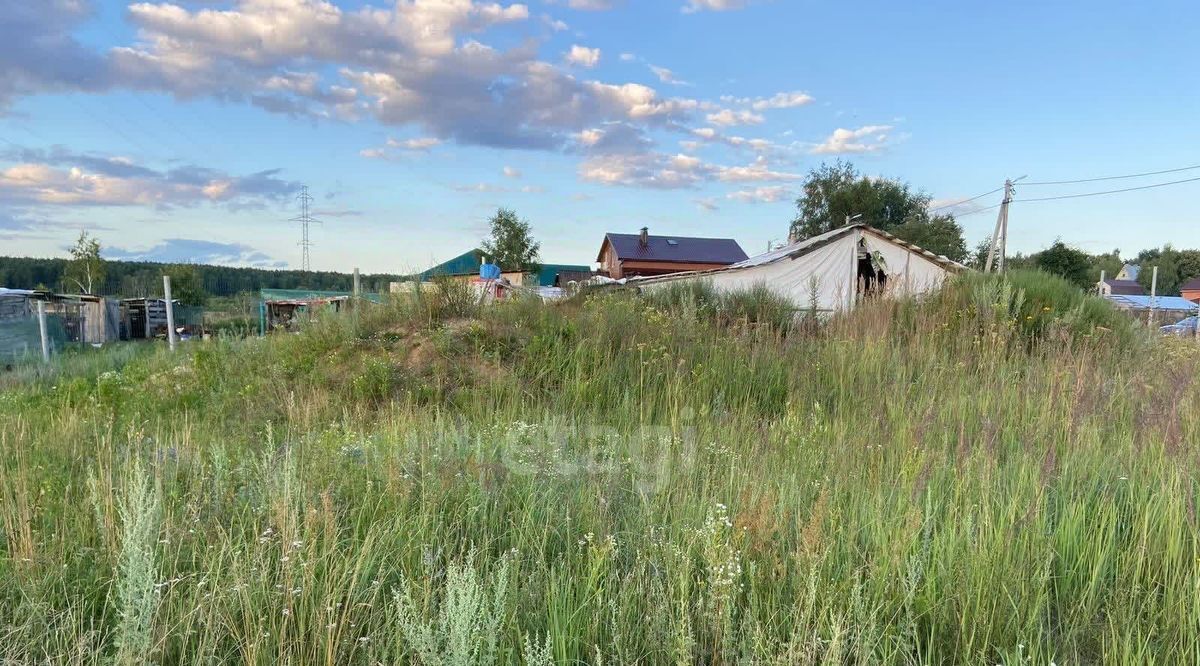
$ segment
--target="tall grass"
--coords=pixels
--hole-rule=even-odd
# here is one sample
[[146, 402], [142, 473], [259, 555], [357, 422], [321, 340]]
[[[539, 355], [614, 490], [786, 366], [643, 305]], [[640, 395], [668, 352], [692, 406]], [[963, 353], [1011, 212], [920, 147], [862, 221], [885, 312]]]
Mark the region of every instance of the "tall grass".
[[704, 307], [612, 295], [586, 297], [559, 307], [519, 302], [464, 312], [411, 298], [317, 322], [301, 334], [185, 345], [179, 351], [96, 357], [86, 371], [11, 384], [0, 396], [0, 618], [0, 662], [105, 664], [135, 654], [153, 663], [269, 664], [484, 663], [908, 664], [1193, 663], [1200, 659], [1200, 541], [1196, 517], [1199, 350], [1189, 341], [1124, 341], [1107, 311], [1078, 314], [1078, 302], [1051, 302], [1015, 277], [1006, 283], [967, 277], [926, 302], [876, 302], [800, 334], [739, 322]]

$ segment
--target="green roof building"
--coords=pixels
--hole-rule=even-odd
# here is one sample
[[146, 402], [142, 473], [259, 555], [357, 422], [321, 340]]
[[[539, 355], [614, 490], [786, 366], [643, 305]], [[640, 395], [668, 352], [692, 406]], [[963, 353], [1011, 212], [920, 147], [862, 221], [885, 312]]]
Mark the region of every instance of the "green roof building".
[[[432, 267], [414, 276], [414, 280], [429, 281], [437, 277], [475, 276], [479, 274], [480, 266], [488, 256], [482, 249], [476, 248]], [[569, 272], [576, 273], [589, 272], [592, 268], [588, 265], [551, 264], [539, 264], [539, 269], [531, 274], [536, 275], [536, 283], [528, 286], [555, 286], [556, 279], [560, 273]]]

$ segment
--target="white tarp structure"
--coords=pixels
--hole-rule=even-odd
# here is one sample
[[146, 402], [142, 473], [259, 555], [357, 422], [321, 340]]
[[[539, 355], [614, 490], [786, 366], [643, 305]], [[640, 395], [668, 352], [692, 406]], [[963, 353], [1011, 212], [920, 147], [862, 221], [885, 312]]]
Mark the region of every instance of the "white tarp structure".
[[[793, 302], [799, 308], [815, 307], [821, 311], [830, 312], [852, 308], [864, 288], [900, 296], [923, 294], [938, 289], [947, 276], [966, 269], [963, 265], [928, 251], [875, 228], [859, 224], [844, 227], [753, 257], [727, 267], [709, 270], [632, 279], [629, 284], [649, 290], [690, 281], [704, 280], [721, 292], [742, 291], [761, 285]], [[862, 280], [863, 270], [870, 271], [871, 280]]]

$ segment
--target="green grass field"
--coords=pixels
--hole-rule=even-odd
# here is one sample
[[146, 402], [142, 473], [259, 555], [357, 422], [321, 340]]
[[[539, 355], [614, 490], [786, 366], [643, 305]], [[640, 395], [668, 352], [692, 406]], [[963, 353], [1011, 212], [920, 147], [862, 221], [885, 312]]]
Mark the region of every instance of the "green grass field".
[[1106, 306], [1044, 276], [1014, 274], [1010, 281], [968, 275], [925, 303], [870, 303], [848, 317], [789, 325], [764, 293], [720, 298], [701, 288], [644, 298], [598, 294], [553, 306], [519, 300], [479, 311], [458, 294], [427, 295], [324, 320], [298, 335], [188, 343], [173, 355], [160, 346], [128, 346], [60, 359], [48, 370], [26, 365], [0, 377], [0, 664], [320, 664], [1167, 664], [1200, 663], [1200, 540], [1195, 509], [1200, 458], [1200, 346], [1189, 340], [1150, 340]]

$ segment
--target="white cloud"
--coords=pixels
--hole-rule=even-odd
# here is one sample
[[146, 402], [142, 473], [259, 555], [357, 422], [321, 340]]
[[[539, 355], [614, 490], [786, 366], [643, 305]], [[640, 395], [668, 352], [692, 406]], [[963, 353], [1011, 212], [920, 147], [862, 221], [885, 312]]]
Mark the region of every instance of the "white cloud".
[[719, 210], [719, 206], [714, 198], [708, 197], [710, 198], [703, 198], [695, 199], [694, 202], [700, 208], [706, 211], [712, 212], [713, 211]]
[[457, 192], [470, 193], [508, 193], [517, 192], [535, 194], [545, 192], [545, 188], [537, 185], [528, 185], [515, 189], [492, 183], [480, 182], [480, 183], [456, 185], [451, 188]]
[[590, 157], [580, 164], [579, 175], [582, 180], [601, 184], [643, 187], [658, 189], [675, 189], [690, 188], [706, 182], [771, 182], [792, 181], [800, 179], [801, 175], [773, 170], [762, 156], [749, 165], [728, 166], [708, 163], [696, 157], [682, 154], [670, 155], [653, 152], [637, 152], [599, 155]]
[[569, 29], [569, 25], [563, 21], [548, 15], [542, 14], [542, 22], [555, 32], [561, 32]]
[[726, 198], [747, 203], [771, 203], [785, 201], [789, 201], [794, 198], [794, 192], [785, 186], [763, 186], [755, 188], [741, 190], [727, 194]]
[[489, 183], [484, 183], [480, 183], [456, 185], [452, 187], [455, 191], [467, 193], [495, 193], [508, 192], [509, 190], [505, 187]]
[[24, 204], [90, 206], [186, 206], [204, 203], [217, 203], [240, 207], [257, 207], [269, 202], [283, 202], [299, 189], [299, 184], [278, 178], [279, 170], [263, 171], [243, 176], [191, 165], [176, 166], [164, 171], [139, 165], [126, 158], [73, 153], [60, 148], [45, 151], [17, 150], [4, 154], [3, 158], [16, 162], [0, 169], [0, 204]]
[[[764, 154], [772, 149], [765, 140], [713, 134], [708, 137], [688, 134], [703, 119], [720, 126], [762, 124], [762, 110], [800, 105], [808, 96], [792, 92], [727, 104], [664, 94], [641, 83], [592, 80], [561, 63], [541, 59], [545, 44], [536, 38], [493, 46], [485, 43], [496, 27], [538, 20], [521, 31], [543, 35], [566, 26], [521, 4], [487, 0], [370, 0], [342, 5], [331, 0], [138, 1], [128, 5], [126, 15], [137, 37], [102, 53], [69, 37], [86, 15], [85, 0], [46, 0], [17, 4], [0, 27], [0, 47], [0, 105], [32, 92], [130, 90], [170, 94], [178, 99], [216, 99], [223, 103], [252, 105], [270, 113], [349, 122], [375, 122], [418, 137], [365, 148], [359, 153], [367, 158], [384, 159], [427, 152], [441, 143], [568, 152], [593, 162], [580, 170], [618, 182], [675, 187], [719, 178], [720, 168], [708, 164], [685, 170], [650, 152], [656, 131], [682, 133], [690, 142], [683, 152], [691, 157], [700, 138]], [[601, 61], [600, 49], [574, 45], [566, 56], [575, 66], [592, 67]], [[619, 4], [605, 0], [558, 0], [573, 7], [599, 9]], [[696, 9], [731, 9], [742, 2], [703, 0], [692, 2]], [[663, 83], [682, 84], [670, 69], [651, 69]], [[622, 53], [621, 60], [643, 62], [631, 53]], [[221, 182], [208, 190], [220, 196]]]
[[[502, 51], [481, 42], [476, 36], [499, 24], [528, 20], [528, 7], [461, 0], [408, 0], [378, 7], [340, 8], [323, 0], [230, 0], [231, 9], [192, 9], [182, 6], [141, 3], [131, 6], [129, 16], [139, 30], [140, 42], [114, 49], [110, 60], [122, 87], [170, 92], [179, 98], [215, 97], [225, 101], [244, 101], [274, 113], [352, 121], [368, 117], [391, 126], [416, 126], [429, 135], [466, 145], [553, 150], [561, 149], [572, 132], [607, 121], [633, 119], [647, 123], [681, 122], [703, 105], [695, 100], [663, 99], [651, 88], [639, 85], [580, 80], [558, 66], [538, 59], [538, 42], [528, 40]], [[601, 50], [576, 45], [567, 55], [571, 63], [588, 68], [600, 62]]]
[[751, 108], [756, 111], [762, 111], [772, 109], [778, 109], [793, 108], [810, 104], [814, 99], [805, 92], [796, 92], [782, 92], [768, 98], [757, 98], [751, 102]]
[[599, 48], [590, 48], [578, 45], [572, 45], [570, 49], [564, 56], [565, 61], [570, 64], [590, 68], [594, 67], [598, 64], [601, 57], [601, 52]]
[[442, 143], [440, 139], [429, 137], [424, 137], [420, 138], [416, 138], [400, 141], [389, 138], [387, 142], [388, 147], [396, 148], [413, 151], [426, 151]]
[[725, 182], [771, 182], [800, 180], [802, 176], [793, 173], [776, 171], [771, 168], [765, 157], [760, 156], [751, 164], [746, 166], [726, 167], [720, 167], [716, 172], [716, 179]]
[[751, 125], [763, 123], [765, 119], [762, 115], [746, 110], [738, 110], [724, 109], [718, 112], [707, 114], [706, 119], [711, 123], [722, 126], [745, 125]]
[[687, 0], [687, 4], [681, 9], [685, 13], [693, 13], [703, 11], [725, 11], [745, 8], [749, 4], [749, 0]]
[[613, 9], [613, 0], [568, 0], [567, 5], [573, 9], [587, 11], [601, 11]]
[[676, 77], [673, 71], [667, 68], [653, 65], [648, 65], [649, 68], [660, 81], [661, 82], [673, 85], [690, 85], [690, 84]]
[[838, 128], [823, 142], [813, 147], [810, 152], [814, 154], [857, 154], [873, 152], [884, 149], [887, 145], [888, 133], [893, 127], [888, 125], [869, 125], [854, 129]]
[[370, 159], [388, 159], [394, 157], [398, 153], [427, 153], [432, 148], [440, 145], [442, 141], [434, 137], [421, 137], [401, 140], [389, 137], [382, 147], [359, 150], [360, 156]]
[[692, 134], [706, 142], [724, 144], [732, 147], [746, 149], [756, 153], [780, 152], [784, 149], [768, 140], [759, 138], [749, 138], [733, 135], [725, 135], [710, 127], [692, 129]]
[[521, 178], [522, 172], [518, 169], [514, 167], [510, 166], [504, 166], [502, 170], [503, 175], [508, 178], [517, 179]]

